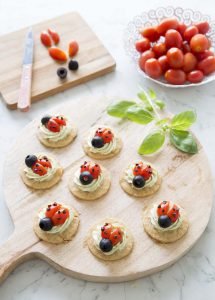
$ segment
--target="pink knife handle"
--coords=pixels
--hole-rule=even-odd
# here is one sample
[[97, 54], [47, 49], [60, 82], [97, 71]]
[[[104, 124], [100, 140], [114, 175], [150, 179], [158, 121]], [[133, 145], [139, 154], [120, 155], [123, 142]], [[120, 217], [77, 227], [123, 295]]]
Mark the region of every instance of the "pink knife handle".
[[22, 70], [21, 83], [18, 101], [18, 108], [22, 111], [28, 111], [30, 107], [31, 103], [31, 90], [32, 72], [32, 65], [30, 64], [28, 65], [24, 65]]

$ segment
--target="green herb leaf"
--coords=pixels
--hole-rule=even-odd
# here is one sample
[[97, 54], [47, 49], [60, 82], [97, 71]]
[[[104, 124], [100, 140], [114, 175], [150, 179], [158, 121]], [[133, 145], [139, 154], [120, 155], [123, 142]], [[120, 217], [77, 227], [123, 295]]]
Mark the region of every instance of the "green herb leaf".
[[174, 116], [171, 123], [171, 128], [173, 129], [185, 131], [196, 121], [196, 113], [192, 111], [187, 111], [180, 113]]
[[165, 133], [161, 130], [157, 130], [147, 135], [140, 146], [138, 150], [138, 153], [142, 155], [147, 155], [152, 154], [158, 151], [163, 145], [165, 141]]
[[167, 124], [169, 122], [169, 118], [165, 118], [163, 119], [162, 119], [156, 122], [157, 127], [158, 126], [161, 126]]
[[143, 92], [139, 92], [137, 95], [142, 102], [143, 102], [146, 109], [150, 111], [153, 111], [153, 108], [149, 100], [148, 99], [147, 95], [145, 91], [141, 91]]
[[112, 105], [108, 106], [107, 111], [109, 115], [120, 118], [124, 118], [126, 114], [128, 108], [136, 103], [132, 101], [123, 100], [123, 101], [118, 102]]
[[157, 99], [154, 101], [155, 103], [161, 110], [164, 109], [165, 105], [164, 101]]
[[157, 98], [157, 96], [154, 90], [150, 88], [148, 91], [149, 91], [149, 95], [152, 100], [153, 98], [153, 100]]
[[196, 142], [191, 132], [187, 131], [175, 130], [171, 129], [170, 132], [170, 140], [173, 145], [178, 149], [182, 151], [187, 153], [194, 154], [198, 152], [198, 147]]
[[137, 105], [133, 105], [128, 108], [126, 113], [126, 117], [130, 120], [137, 123], [142, 124], [147, 124], [151, 122], [154, 118], [154, 117], [150, 112], [146, 110], [142, 107], [141, 106], [136, 104]]

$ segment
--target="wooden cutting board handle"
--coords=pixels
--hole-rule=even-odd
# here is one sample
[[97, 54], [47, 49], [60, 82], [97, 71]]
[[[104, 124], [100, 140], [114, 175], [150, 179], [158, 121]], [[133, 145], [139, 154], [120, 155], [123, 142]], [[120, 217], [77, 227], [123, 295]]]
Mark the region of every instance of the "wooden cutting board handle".
[[[23, 262], [33, 257], [33, 253], [30, 252], [31, 247], [33, 246], [32, 241], [26, 240], [23, 233], [21, 234], [15, 231], [14, 232], [10, 238], [4, 243], [0, 247], [0, 283], [5, 280], [12, 270], [17, 266]], [[36, 243], [38, 242], [37, 240]]]

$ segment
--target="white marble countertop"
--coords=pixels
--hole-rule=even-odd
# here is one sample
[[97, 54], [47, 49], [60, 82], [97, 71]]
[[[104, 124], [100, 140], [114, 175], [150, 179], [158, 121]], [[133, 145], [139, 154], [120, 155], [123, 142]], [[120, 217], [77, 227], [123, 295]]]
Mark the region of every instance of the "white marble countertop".
[[[4, 130], [0, 130], [0, 164], [1, 168], [0, 177], [1, 182], [3, 177], [2, 166], [7, 152], [19, 133], [26, 124], [47, 109], [62, 102], [84, 96], [120, 98], [133, 96], [137, 93], [139, 83], [153, 87], [165, 97], [169, 109], [174, 112], [178, 112], [188, 108], [196, 109], [198, 116], [198, 121], [194, 128], [198, 137], [203, 144], [208, 155], [213, 174], [215, 167], [215, 140], [214, 136], [215, 124], [215, 82], [200, 88], [193, 88], [179, 91], [164, 89], [156, 85], [143, 80], [137, 73], [134, 66], [125, 55], [122, 44], [122, 33], [127, 23], [136, 15], [143, 11], [160, 6], [161, 2], [157, 0], [144, 1], [136, 0], [129, 1], [115, 0], [104, 1], [94, 0], [88, 1], [80, 0], [76, 1], [72, 0], [30, 0], [0, 0], [0, 35], [73, 10], [79, 11], [111, 52], [117, 63], [117, 68], [115, 72], [42, 101], [34, 104], [29, 114], [23, 114], [17, 111], [9, 111], [0, 101], [0, 124]], [[61, 274], [44, 262], [39, 260], [33, 260], [20, 265], [7, 279], [0, 287], [0, 300], [9, 300], [80, 299], [117, 299], [154, 300], [187, 299], [191, 300], [214, 299], [215, 285], [215, 242], [213, 238], [215, 234], [215, 213], [213, 209], [209, 225], [201, 238], [188, 254], [170, 268], [154, 275], [131, 282], [116, 284], [98, 284], [74, 279]], [[215, 19], [215, 2], [207, 0], [200, 2], [196, 0], [168, 0], [163, 0], [162, 5], [182, 6], [199, 10], [207, 14], [211, 14]], [[4, 242], [13, 231], [13, 225], [4, 201], [2, 189], [0, 189], [0, 244]]]

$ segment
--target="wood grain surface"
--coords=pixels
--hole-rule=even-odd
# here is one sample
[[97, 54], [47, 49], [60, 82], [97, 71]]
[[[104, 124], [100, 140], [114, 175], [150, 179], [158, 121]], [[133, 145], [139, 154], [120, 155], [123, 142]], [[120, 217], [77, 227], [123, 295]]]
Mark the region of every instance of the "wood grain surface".
[[[34, 56], [31, 101], [35, 102], [71, 87], [77, 85], [105, 74], [114, 70], [115, 66], [115, 61], [101, 42], [87, 24], [78, 13], [74, 12], [43, 22], [33, 26], [34, 44]], [[22, 62], [24, 53], [25, 38], [28, 28], [23, 29], [6, 35], [0, 36], [0, 89], [3, 99], [9, 108], [13, 109], [17, 108], [17, 103], [21, 81]], [[67, 52], [69, 42], [73, 40], [77, 40], [80, 48], [78, 55], [74, 58], [79, 61], [79, 68], [77, 72], [68, 71], [67, 80], [61, 81], [56, 73], [58, 67], [62, 65], [56, 62], [49, 56], [48, 51], [40, 42], [40, 33], [48, 28], [52, 28], [60, 33], [61, 40], [58, 46]], [[63, 66], [67, 66], [66, 62]]]
[[[36, 131], [39, 120], [35, 120], [24, 129], [8, 154], [4, 169], [4, 185], [5, 199], [15, 225], [15, 231], [11, 237], [0, 249], [0, 280], [5, 279], [12, 269], [22, 262], [33, 257], [38, 257], [46, 261], [59, 270], [66, 274], [83, 279], [100, 282], [120, 282], [135, 279], [165, 269], [185, 254], [197, 241], [204, 231], [209, 219], [212, 203], [212, 182], [210, 169], [206, 155], [201, 145], [199, 145], [199, 153], [195, 155], [188, 155], [177, 150], [168, 143], [163, 151], [155, 157], [146, 159], [156, 166], [163, 178], [162, 186], [157, 193], [149, 197], [136, 199], [126, 194], [119, 185], [119, 180], [121, 173], [130, 161], [141, 158], [137, 153], [137, 148], [141, 141], [152, 125], [146, 127], [126, 121], [120, 121], [110, 117], [106, 114], [105, 110], [109, 100], [92, 98], [86, 99], [80, 98], [80, 100], [64, 105], [52, 111], [69, 115], [78, 127], [78, 137], [71, 145], [61, 149], [54, 149], [46, 148], [40, 144], [36, 137]], [[68, 188], [68, 181], [71, 175], [71, 169], [75, 166], [79, 167], [84, 160], [88, 159], [84, 153], [81, 145], [84, 134], [95, 124], [107, 124], [116, 128], [123, 140], [124, 146], [119, 156], [101, 162], [112, 173], [112, 183], [109, 192], [101, 199], [91, 202], [76, 199], [70, 192]], [[107, 217], [119, 218], [132, 232], [134, 237], [134, 247], [132, 253], [127, 257], [121, 260], [112, 262], [104, 262], [93, 256], [86, 245], [86, 236], [89, 229], [92, 225]], [[73, 206], [80, 213], [80, 227], [74, 239], [67, 244], [55, 245], [40, 241], [33, 232], [33, 220], [35, 213], [49, 201], [58, 201]], [[174, 201], [184, 208], [189, 216], [190, 226], [188, 233], [180, 240], [171, 244], [160, 244], [149, 238], [144, 231], [142, 221], [142, 211], [154, 203], [164, 200], [170, 200]], [[46, 191], [34, 191], [25, 186], [19, 176], [19, 167], [27, 154], [43, 151], [55, 155], [65, 170], [61, 182], [51, 189]]]

